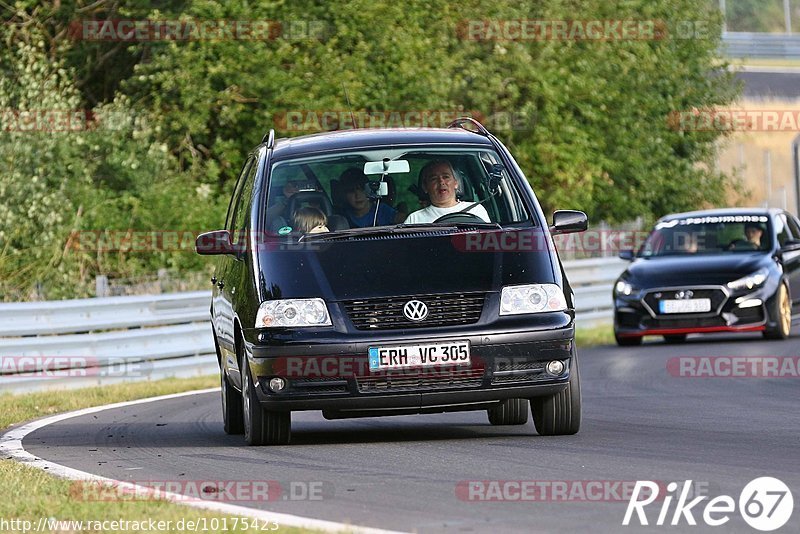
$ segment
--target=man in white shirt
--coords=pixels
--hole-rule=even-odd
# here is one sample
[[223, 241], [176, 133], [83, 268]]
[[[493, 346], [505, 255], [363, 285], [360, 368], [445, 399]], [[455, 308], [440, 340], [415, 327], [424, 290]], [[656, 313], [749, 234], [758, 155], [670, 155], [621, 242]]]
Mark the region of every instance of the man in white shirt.
[[[437, 160], [424, 165], [420, 173], [422, 177], [422, 188], [429, 195], [431, 204], [427, 207], [412, 213], [406, 218], [405, 223], [409, 224], [418, 223], [430, 223], [447, 214], [462, 211], [473, 203], [456, 200], [456, 194], [458, 183], [454, 169], [448, 160]], [[491, 222], [487, 210], [479, 203], [470, 209], [469, 213], [478, 216], [486, 222]]]

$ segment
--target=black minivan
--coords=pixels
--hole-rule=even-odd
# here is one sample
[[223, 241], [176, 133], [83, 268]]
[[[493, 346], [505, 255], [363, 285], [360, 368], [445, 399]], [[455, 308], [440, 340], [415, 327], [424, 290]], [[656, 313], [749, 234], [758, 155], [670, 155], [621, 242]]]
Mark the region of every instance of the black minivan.
[[587, 217], [582, 211], [557, 210], [549, 227], [527, 179], [505, 146], [474, 119], [457, 119], [448, 128], [347, 130], [276, 140], [272, 130], [248, 157], [234, 188], [224, 229], [199, 235], [197, 253], [216, 256], [211, 307], [213, 334], [220, 366], [224, 428], [228, 434], [243, 434], [250, 445], [289, 443], [292, 410], [320, 410], [327, 419], [486, 409], [491, 425], [527, 424], [529, 400], [536, 430], [543, 435], [575, 434], [580, 426], [580, 388], [575, 340], [574, 296], [550, 236], [587, 229]]

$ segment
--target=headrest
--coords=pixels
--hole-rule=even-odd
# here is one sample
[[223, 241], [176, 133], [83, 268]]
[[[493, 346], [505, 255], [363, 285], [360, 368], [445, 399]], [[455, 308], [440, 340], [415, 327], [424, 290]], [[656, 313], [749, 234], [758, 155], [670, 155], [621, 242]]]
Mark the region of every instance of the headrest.
[[296, 193], [290, 197], [287, 208], [287, 216], [292, 217], [296, 210], [305, 206], [311, 206], [320, 209], [326, 216], [330, 216], [333, 212], [331, 203], [326, 193], [319, 191], [302, 191]]

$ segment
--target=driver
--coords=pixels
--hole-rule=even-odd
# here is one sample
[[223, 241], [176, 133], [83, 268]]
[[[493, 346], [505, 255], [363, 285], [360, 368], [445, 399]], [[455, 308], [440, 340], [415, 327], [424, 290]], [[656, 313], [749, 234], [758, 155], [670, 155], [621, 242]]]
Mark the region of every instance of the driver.
[[731, 250], [759, 250], [762, 246], [761, 241], [764, 231], [763, 226], [758, 223], [749, 222], [744, 225], [745, 240], [739, 239], [732, 242], [728, 248]]
[[[421, 181], [423, 190], [429, 195], [431, 205], [412, 213], [406, 218], [405, 223], [430, 223], [447, 214], [464, 210], [469, 207], [472, 203], [456, 200], [456, 194], [458, 183], [454, 170], [450, 162], [446, 160], [435, 160], [425, 165], [420, 172]], [[488, 213], [482, 205], [478, 204], [469, 209], [469, 213], [474, 215], [486, 222], [491, 222]]]

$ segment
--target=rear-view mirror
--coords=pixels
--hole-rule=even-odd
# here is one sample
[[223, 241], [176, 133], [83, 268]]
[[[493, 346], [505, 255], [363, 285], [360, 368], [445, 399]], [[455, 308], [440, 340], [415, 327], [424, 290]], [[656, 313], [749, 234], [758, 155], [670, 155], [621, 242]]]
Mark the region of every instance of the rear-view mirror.
[[381, 174], [393, 174], [408, 173], [410, 169], [409, 162], [406, 160], [389, 160], [388, 158], [380, 161], [374, 161], [365, 163], [364, 168], [364, 175]]

